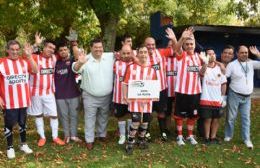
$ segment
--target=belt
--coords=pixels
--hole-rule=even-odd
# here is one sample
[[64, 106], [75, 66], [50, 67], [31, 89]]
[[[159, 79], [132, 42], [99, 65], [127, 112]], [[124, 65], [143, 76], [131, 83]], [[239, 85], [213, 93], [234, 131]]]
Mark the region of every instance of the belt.
[[245, 97], [250, 97], [251, 94], [244, 94], [238, 93], [233, 91], [234, 93], [240, 96]]

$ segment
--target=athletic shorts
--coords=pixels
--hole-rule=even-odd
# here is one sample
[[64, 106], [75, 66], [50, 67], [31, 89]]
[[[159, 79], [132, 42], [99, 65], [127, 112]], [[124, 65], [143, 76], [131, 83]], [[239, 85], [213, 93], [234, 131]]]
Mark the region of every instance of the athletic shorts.
[[26, 111], [27, 108], [20, 108], [16, 109], [5, 109], [3, 110], [4, 118], [5, 127], [13, 127], [17, 122], [20, 125], [26, 125], [27, 112]]
[[199, 115], [201, 118], [208, 119], [213, 118], [213, 119], [217, 118], [221, 118], [223, 115], [223, 110], [222, 112], [221, 108], [209, 107], [200, 107], [199, 111]]
[[54, 94], [48, 94], [50, 95], [34, 96], [31, 99], [31, 107], [28, 108], [28, 115], [34, 116], [38, 116], [44, 114], [42, 115], [47, 116], [56, 117], [57, 115], [57, 110], [55, 98]]
[[167, 96], [168, 98], [167, 93], [168, 95], [167, 90], [167, 89], [160, 91], [160, 94], [159, 101], [157, 101], [153, 102], [153, 110], [151, 111], [156, 111], [158, 113], [162, 113], [166, 112], [167, 108]]
[[179, 93], [176, 93], [176, 98], [175, 96], [176, 101], [175, 106], [175, 110], [174, 115], [178, 117], [187, 118], [193, 118], [198, 116], [199, 105], [200, 99], [200, 94], [192, 95], [183, 94]]
[[140, 122], [145, 123], [146, 122], [150, 122], [151, 113], [143, 113], [143, 115], [142, 117], [142, 113], [138, 112], [131, 112], [132, 122]]
[[119, 118], [124, 116], [129, 113], [128, 109], [128, 105], [125, 104], [113, 103], [114, 109], [114, 113], [115, 117]]

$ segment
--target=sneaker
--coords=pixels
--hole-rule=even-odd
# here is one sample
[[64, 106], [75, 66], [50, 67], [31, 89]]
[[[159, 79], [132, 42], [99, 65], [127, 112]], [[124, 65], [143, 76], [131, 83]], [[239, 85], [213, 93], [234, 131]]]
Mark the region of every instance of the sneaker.
[[212, 144], [211, 143], [211, 142], [209, 138], [205, 138], [203, 144], [208, 145]]
[[53, 138], [53, 142], [58, 145], [62, 145], [60, 146], [65, 145], [65, 142], [58, 137], [54, 139]]
[[161, 140], [165, 142], [168, 140], [167, 134], [164, 132], [162, 132], [161, 135]]
[[67, 145], [70, 141], [70, 137], [65, 137], [64, 140], [64, 141]]
[[7, 155], [8, 159], [14, 159], [15, 157], [15, 152], [13, 148], [9, 148], [7, 151]]
[[252, 149], [253, 149], [253, 145], [251, 141], [249, 140], [248, 140], [244, 141], [244, 142], [247, 148]]
[[177, 144], [180, 146], [185, 145], [184, 139], [182, 135], [178, 135], [177, 139], [175, 140], [177, 140]]
[[38, 147], [43, 147], [45, 144], [46, 143], [46, 139], [44, 138], [40, 138], [38, 142]]
[[151, 135], [148, 131], [145, 135], [145, 138], [147, 142], [151, 142], [151, 138], [152, 140]]
[[124, 135], [120, 135], [120, 137], [118, 143], [120, 145], [124, 144], [126, 140], [126, 136]]
[[197, 145], [198, 143], [194, 138], [193, 134], [192, 136], [191, 134], [188, 138], [187, 136], [187, 140], [193, 145]]
[[128, 143], [126, 146], [125, 150], [128, 155], [132, 155], [133, 153], [133, 144], [132, 143]]
[[75, 142], [78, 143], [82, 143], [83, 141], [78, 137], [71, 137], [70, 139]]
[[225, 137], [224, 140], [226, 142], [230, 142], [231, 141], [231, 137]]
[[220, 141], [218, 140], [220, 139], [214, 138], [213, 138], [210, 140], [212, 145], [213, 144], [221, 145]]
[[33, 153], [32, 148], [31, 150], [27, 144], [24, 144], [20, 146], [20, 150], [27, 154], [29, 154]]

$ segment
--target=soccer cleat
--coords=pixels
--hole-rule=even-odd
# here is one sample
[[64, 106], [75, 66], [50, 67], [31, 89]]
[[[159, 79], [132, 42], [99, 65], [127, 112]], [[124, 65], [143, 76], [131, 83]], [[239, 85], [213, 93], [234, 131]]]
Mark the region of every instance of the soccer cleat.
[[118, 143], [120, 145], [124, 144], [126, 140], [126, 136], [124, 135], [120, 135], [120, 137]]
[[226, 142], [230, 142], [231, 141], [231, 137], [225, 137], [224, 140]]
[[38, 147], [43, 147], [45, 144], [46, 143], [46, 139], [44, 138], [40, 138], [38, 142]]
[[27, 154], [29, 154], [33, 153], [32, 148], [31, 150], [27, 144], [23, 144], [20, 146], [20, 150]]
[[65, 145], [65, 142], [59, 138], [58, 137], [54, 139], [53, 138], [53, 142], [58, 145], [62, 145], [60, 146]]
[[253, 149], [253, 145], [251, 141], [249, 140], [248, 140], [244, 141], [244, 142], [247, 148], [252, 149]]
[[8, 159], [14, 159], [15, 157], [15, 152], [13, 148], [12, 147], [7, 150], [7, 155]]
[[71, 137], [70, 139], [75, 142], [78, 143], [82, 143], [83, 141], [78, 137]]
[[167, 134], [164, 132], [162, 132], [161, 135], [161, 140], [165, 142], [168, 140]]
[[197, 145], [198, 143], [194, 138], [193, 134], [192, 136], [191, 134], [190, 136], [186, 138], [192, 145]]
[[148, 131], [145, 135], [145, 138], [147, 142], [151, 142], [151, 140], [152, 138], [150, 133]]
[[175, 140], [177, 140], [177, 144], [180, 146], [185, 145], [184, 139], [182, 135], [178, 135], [177, 139]]

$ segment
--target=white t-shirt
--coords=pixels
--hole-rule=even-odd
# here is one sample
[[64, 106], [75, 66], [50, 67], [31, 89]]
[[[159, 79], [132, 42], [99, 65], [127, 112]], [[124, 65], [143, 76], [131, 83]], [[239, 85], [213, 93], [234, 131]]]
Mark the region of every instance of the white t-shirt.
[[236, 59], [227, 65], [226, 72], [226, 74], [227, 78], [231, 77], [231, 81], [229, 86], [234, 92], [242, 94], [247, 95], [251, 94], [253, 91], [253, 83], [254, 69], [260, 69], [260, 61], [249, 60], [245, 62], [240, 62]]
[[203, 78], [202, 79], [202, 92], [200, 101], [200, 105], [217, 107], [221, 107], [222, 96], [221, 93], [221, 85], [227, 82], [225, 75], [222, 74], [220, 67], [215, 65], [214, 67], [207, 67], [206, 71]]

